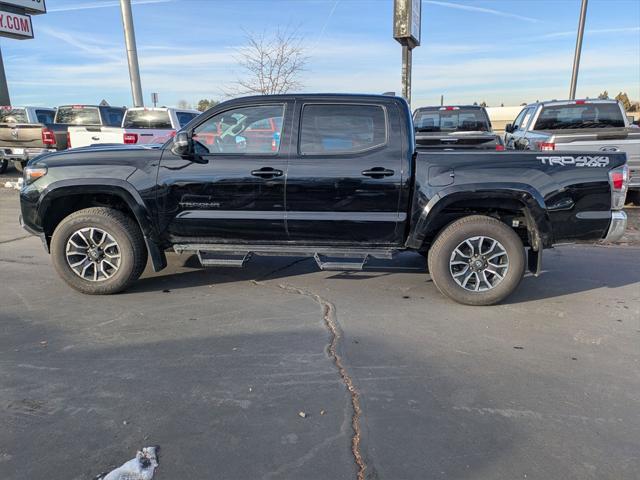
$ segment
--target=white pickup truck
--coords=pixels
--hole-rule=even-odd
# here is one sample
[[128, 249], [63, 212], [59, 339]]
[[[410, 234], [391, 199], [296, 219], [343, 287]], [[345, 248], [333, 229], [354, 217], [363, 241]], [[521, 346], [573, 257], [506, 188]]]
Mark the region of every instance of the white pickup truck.
[[505, 128], [505, 144], [507, 149], [548, 151], [553, 156], [563, 161], [563, 156], [575, 151], [592, 151], [600, 155], [612, 152], [626, 152], [629, 169], [628, 200], [640, 204], [640, 129], [630, 123], [620, 102], [614, 100], [592, 99], [539, 102], [525, 106], [512, 124], [507, 124]]
[[120, 127], [69, 127], [69, 140], [71, 148], [82, 147], [98, 144], [138, 144], [163, 143], [167, 140], [191, 120], [201, 113], [199, 111], [162, 107], [154, 108], [135, 107], [127, 109]]

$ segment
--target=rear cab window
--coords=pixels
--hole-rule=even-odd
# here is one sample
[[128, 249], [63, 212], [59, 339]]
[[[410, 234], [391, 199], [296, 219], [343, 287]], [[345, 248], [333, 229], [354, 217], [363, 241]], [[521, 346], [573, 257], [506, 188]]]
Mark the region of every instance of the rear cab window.
[[10, 106], [2, 106], [0, 109], [0, 123], [28, 123], [28, 120], [26, 110], [22, 108], [14, 108]]
[[490, 131], [490, 126], [488, 118], [482, 109], [478, 108], [450, 107], [436, 107], [432, 108], [424, 108], [416, 110], [414, 117], [414, 127], [417, 133], [442, 132], [465, 131]]
[[305, 104], [302, 110], [299, 139], [299, 152], [303, 155], [335, 155], [362, 152], [386, 145], [387, 141], [387, 122], [385, 108], [379, 105], [356, 104]]
[[586, 102], [583, 103], [543, 106], [535, 124], [535, 130], [542, 130], [598, 128], [625, 127], [624, 117], [618, 103], [592, 103]]
[[117, 127], [121, 126], [125, 110], [121, 108], [106, 107], [102, 109], [103, 124], [107, 126]]
[[98, 107], [88, 107], [80, 105], [76, 105], [72, 106], [65, 106], [59, 107], [56, 114], [54, 123], [59, 124], [82, 125], [101, 125], [101, 119]]
[[176, 116], [178, 121], [179, 127], [180, 128], [184, 127], [187, 124], [194, 118], [199, 114], [192, 112], [176, 112]]
[[49, 124], [54, 123], [55, 111], [51, 110], [48, 110], [36, 109], [35, 112], [38, 123]]
[[171, 131], [172, 127], [168, 110], [152, 110], [148, 109], [138, 110], [131, 110], [131, 109], [126, 112], [122, 126], [123, 128], [140, 129], [167, 129]]

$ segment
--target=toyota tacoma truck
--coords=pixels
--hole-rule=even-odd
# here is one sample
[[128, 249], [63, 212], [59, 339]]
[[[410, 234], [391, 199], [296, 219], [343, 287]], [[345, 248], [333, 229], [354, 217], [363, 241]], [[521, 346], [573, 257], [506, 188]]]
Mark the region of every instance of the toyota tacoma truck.
[[[561, 242], [594, 242], [620, 239], [627, 220], [622, 210], [628, 174], [624, 152], [580, 153], [559, 156], [552, 152], [416, 152], [412, 114], [405, 99], [390, 96], [310, 94], [246, 97], [219, 104], [190, 122], [161, 148], [103, 146], [48, 154], [31, 161], [25, 170], [25, 183], [20, 193], [22, 226], [41, 238], [60, 277], [75, 289], [88, 294], [110, 294], [124, 290], [141, 275], [149, 257], [156, 272], [167, 266], [165, 251], [196, 254], [203, 266], [241, 267], [254, 255], [312, 256], [323, 270], [361, 270], [370, 258], [389, 259], [401, 251], [412, 250], [428, 256], [428, 271], [436, 287], [449, 298], [468, 305], [489, 305], [500, 301], [516, 289], [525, 271], [540, 272], [543, 250]], [[254, 131], [274, 122], [281, 130], [277, 148]]]
[[20, 107], [12, 106], [0, 106], [0, 174], [5, 171], [9, 162], [13, 162], [14, 166], [21, 172], [29, 159], [52, 150], [49, 145], [45, 143], [47, 125], [52, 123], [56, 112], [53, 108], [27, 106]]
[[422, 107], [415, 110], [414, 115], [414, 122], [416, 145], [419, 149], [442, 150], [486, 150], [504, 151], [505, 147], [501, 136], [493, 132], [490, 120], [485, 108], [480, 106], [473, 105], [471, 106], [438, 106]]
[[556, 152], [560, 155], [583, 151], [608, 152], [626, 152], [629, 168], [629, 199], [640, 204], [640, 131], [630, 123], [621, 103], [616, 100], [584, 99], [586, 100], [571, 100], [539, 102], [524, 107], [513, 123], [505, 127], [505, 142], [508, 149]]
[[110, 127], [72, 126], [68, 127], [70, 145], [74, 148], [100, 144], [141, 144], [164, 143], [181, 128], [198, 115], [199, 111], [162, 107], [155, 108], [136, 107], [127, 109], [122, 120], [121, 127]]

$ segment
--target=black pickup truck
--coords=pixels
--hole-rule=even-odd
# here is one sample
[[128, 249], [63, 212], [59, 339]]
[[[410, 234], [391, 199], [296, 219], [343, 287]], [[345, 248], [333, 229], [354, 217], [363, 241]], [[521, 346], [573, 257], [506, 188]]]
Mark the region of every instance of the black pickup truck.
[[536, 274], [540, 271], [542, 250], [558, 242], [616, 240], [623, 234], [627, 219], [622, 209], [628, 173], [624, 154], [612, 153], [557, 155], [546, 152], [416, 152], [411, 112], [404, 99], [386, 96], [318, 94], [250, 97], [223, 102], [194, 119], [170, 141], [159, 148], [116, 146], [92, 147], [48, 154], [32, 161], [25, 170], [25, 185], [21, 191], [22, 225], [42, 239], [60, 276], [72, 287], [87, 294], [108, 294], [123, 290], [140, 276], [149, 257], [156, 272], [166, 266], [165, 250], [196, 253], [204, 266], [241, 266], [253, 255], [313, 256], [322, 270], [361, 270], [369, 258], [390, 258], [399, 251], [412, 250], [428, 255], [428, 270], [438, 290], [456, 301], [474, 306], [498, 303], [516, 288], [527, 267]]

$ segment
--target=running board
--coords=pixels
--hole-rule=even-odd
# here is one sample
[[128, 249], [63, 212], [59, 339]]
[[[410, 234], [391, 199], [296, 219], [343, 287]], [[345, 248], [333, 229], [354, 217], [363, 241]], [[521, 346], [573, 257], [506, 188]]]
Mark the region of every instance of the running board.
[[203, 267], [243, 267], [247, 260], [251, 257], [251, 253], [246, 253], [238, 255], [232, 254], [220, 254], [216, 252], [202, 251], [197, 251], [197, 255], [200, 262]]
[[325, 255], [317, 253], [315, 253], [314, 258], [319, 268], [324, 271], [362, 271], [369, 258], [369, 254], [366, 254], [362, 257], [357, 257], [345, 258], [345, 261], [327, 261]]
[[321, 270], [334, 271], [361, 271], [370, 258], [392, 259], [397, 250], [392, 248], [347, 248], [320, 246], [280, 245], [238, 245], [216, 244], [177, 244], [173, 246], [175, 253], [195, 253], [203, 266], [208, 267], [242, 267], [253, 255], [266, 256], [290, 256], [313, 257]]

